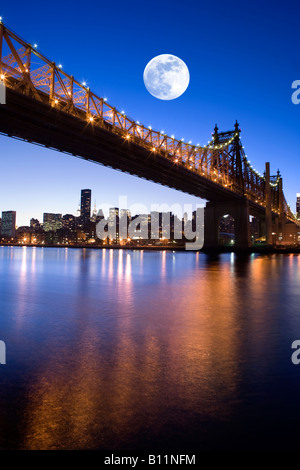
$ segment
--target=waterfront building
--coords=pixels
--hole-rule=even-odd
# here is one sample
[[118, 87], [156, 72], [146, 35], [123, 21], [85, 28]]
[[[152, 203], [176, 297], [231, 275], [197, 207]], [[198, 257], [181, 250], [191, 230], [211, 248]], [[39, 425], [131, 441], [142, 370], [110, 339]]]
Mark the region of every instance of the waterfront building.
[[1, 233], [2, 237], [11, 238], [15, 238], [16, 232], [16, 211], [3, 211], [2, 214]]
[[91, 215], [91, 190], [89, 189], [82, 189], [81, 192], [81, 208], [80, 213], [83, 225], [89, 223]]

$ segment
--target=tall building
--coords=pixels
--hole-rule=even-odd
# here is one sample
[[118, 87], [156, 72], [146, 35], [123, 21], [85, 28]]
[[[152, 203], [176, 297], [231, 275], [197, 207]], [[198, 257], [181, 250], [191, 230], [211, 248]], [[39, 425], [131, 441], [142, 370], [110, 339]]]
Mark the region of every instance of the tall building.
[[157, 211], [151, 211], [150, 215], [151, 221], [151, 231], [150, 238], [155, 239], [159, 239], [161, 236], [161, 213]]
[[43, 216], [43, 227], [44, 231], [55, 231], [63, 227], [62, 220], [62, 214], [48, 213], [44, 213]]
[[53, 221], [60, 221], [62, 217], [62, 214], [50, 213], [43, 213], [43, 223]]
[[16, 211], [3, 211], [2, 214], [1, 233], [2, 237], [13, 238], [15, 238], [16, 232]]
[[91, 190], [89, 189], [82, 189], [81, 192], [81, 216], [83, 224], [87, 224], [90, 220], [91, 214]]
[[300, 218], [300, 193], [297, 193], [296, 206], [296, 213], [298, 218]]
[[62, 223], [64, 228], [66, 228], [70, 230], [74, 230], [76, 225], [76, 218], [74, 215], [70, 214], [65, 214], [62, 218]]
[[128, 236], [128, 226], [130, 222], [131, 218], [131, 212], [127, 209], [122, 209], [120, 210], [119, 225], [119, 234], [120, 238], [127, 238]]
[[120, 218], [124, 218], [123, 217], [129, 221], [130, 221], [131, 217], [131, 212], [127, 209], [121, 209], [120, 212]]
[[109, 221], [108, 221], [110, 237], [112, 240], [117, 241], [119, 240], [119, 208], [110, 208], [109, 211]]

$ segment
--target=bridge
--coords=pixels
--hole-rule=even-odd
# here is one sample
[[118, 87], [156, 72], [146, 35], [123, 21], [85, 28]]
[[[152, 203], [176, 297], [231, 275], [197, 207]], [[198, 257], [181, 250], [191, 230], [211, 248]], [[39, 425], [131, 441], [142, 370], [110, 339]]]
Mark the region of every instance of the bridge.
[[264, 175], [259, 174], [252, 166], [245, 153], [240, 136], [241, 132], [237, 121], [231, 131], [219, 132], [217, 124], [211, 138], [206, 145], [195, 145], [157, 131], [134, 120], [108, 103], [106, 99], [95, 94], [87, 86], [62, 70], [62, 66], [51, 61], [38, 51], [36, 45], [29, 44], [0, 22], [0, 82], [6, 86], [6, 105], [0, 105], [0, 133], [50, 148], [138, 176], [207, 200], [205, 211], [205, 245], [212, 248], [218, 244], [219, 219], [227, 213], [235, 218], [237, 247], [243, 248], [251, 246], [249, 215], [259, 219], [260, 234], [265, 237], [267, 245], [289, 243], [296, 238], [300, 224], [288, 205], [283, 192], [282, 179], [279, 172], [274, 176], [270, 176], [270, 163], [266, 163]]

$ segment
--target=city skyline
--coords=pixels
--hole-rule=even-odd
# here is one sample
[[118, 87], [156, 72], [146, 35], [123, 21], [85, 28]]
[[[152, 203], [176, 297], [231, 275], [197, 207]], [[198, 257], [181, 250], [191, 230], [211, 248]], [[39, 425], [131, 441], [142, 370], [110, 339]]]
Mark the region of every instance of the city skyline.
[[[153, 242], [156, 241], [165, 247], [170, 243], [176, 243], [179, 248], [184, 240], [199, 240], [199, 229], [202, 225], [200, 212], [204, 215], [203, 208], [199, 207], [191, 213], [190, 218], [187, 211], [178, 214], [169, 207], [148, 208], [143, 205], [139, 205], [140, 211], [133, 211], [121, 205], [115, 207], [95, 208], [91, 212], [92, 189], [81, 189], [80, 203], [76, 214], [43, 212], [43, 222], [35, 218], [30, 217], [30, 225], [16, 226], [16, 211], [2, 211], [0, 222], [0, 240], [2, 244], [56, 246], [106, 246], [110, 245], [127, 247], [140, 246], [153, 247]], [[223, 246], [232, 246], [236, 243], [238, 231], [238, 222], [229, 214], [225, 214], [218, 221], [218, 243]], [[272, 243], [278, 243], [282, 246], [291, 244], [299, 247], [300, 239], [300, 234], [296, 225], [285, 226], [280, 233], [272, 233]], [[251, 243], [257, 246], [262, 242], [266, 242], [265, 229], [260, 226], [259, 218], [251, 216], [249, 222], [249, 228], [251, 235]], [[296, 203], [296, 211], [299, 219], [299, 206], [300, 196], [298, 192]], [[142, 240], [145, 245], [137, 245]], [[154, 246], [159, 246], [155, 242]]]
[[[174, 214], [182, 218], [185, 213], [190, 219], [193, 211], [198, 207], [203, 205], [199, 203], [199, 199], [197, 199], [197, 203], [195, 204], [188, 203], [180, 205], [171, 202], [169, 205], [166, 203], [146, 205], [134, 200], [132, 204], [126, 204], [127, 196], [121, 196], [116, 199], [116, 203], [121, 203], [116, 205], [108, 202], [104, 202], [97, 204], [96, 199], [91, 198], [90, 207], [90, 212], [94, 214], [96, 211], [96, 214], [103, 213], [104, 217], [109, 217], [110, 209], [116, 207], [122, 211], [127, 211], [133, 216], [140, 215], [143, 211], [146, 213], [150, 213], [154, 211], [168, 212], [168, 209], [175, 209]], [[71, 214], [75, 217], [81, 216], [82, 198], [82, 191], [90, 191], [91, 195], [94, 193], [92, 189], [78, 189], [77, 199], [74, 198], [73, 210], [67, 211], [62, 210], [59, 204], [52, 210], [45, 210], [41, 207], [41, 212], [32, 214], [29, 210], [26, 216], [26, 220], [23, 214], [19, 215], [19, 219], [24, 221], [26, 223], [18, 223], [18, 215], [18, 211], [11, 209], [0, 208], [0, 213], [12, 211], [16, 213], [16, 228], [24, 226], [29, 226], [31, 219], [37, 220], [41, 223], [47, 222], [47, 217], [45, 221], [45, 215], [66, 215]], [[78, 200], [77, 207], [75, 200]], [[78, 196], [81, 193], [81, 196]]]
[[[125, 22], [130, 25], [133, 20], [130, 11], [118, 1], [114, 19], [119, 27], [105, 49], [98, 50], [99, 40], [109, 32], [105, 24], [97, 34], [89, 27], [81, 37], [72, 36], [72, 27], [76, 12], [70, 12], [70, 23], [66, 24], [59, 18], [46, 19], [42, 28], [38, 21], [38, 15], [30, 5], [28, 13], [32, 22], [25, 25], [21, 14], [7, 4], [0, 13], [5, 22], [32, 43], [36, 42], [42, 53], [62, 63], [64, 69], [79, 79], [86, 80], [88, 85], [120, 110], [124, 108], [127, 114], [156, 129], [202, 144], [207, 143], [216, 122], [221, 130], [232, 129], [236, 118], [242, 127], [241, 138], [249, 159], [258, 171], [263, 172], [265, 160], [270, 161], [272, 175], [279, 167], [285, 183], [284, 192], [294, 212], [295, 195], [299, 190], [298, 176], [300, 167], [298, 159], [300, 108], [291, 102], [291, 85], [300, 72], [300, 67], [293, 38], [297, 22], [279, 7], [270, 11], [256, 2], [242, 7], [238, 2], [230, 2], [238, 8], [231, 10], [230, 18], [220, 2], [215, 12], [210, 5], [189, 5], [190, 11], [201, 16], [202, 35], [199, 39], [196, 21], [189, 13], [183, 12], [189, 19], [192, 27], [183, 26], [182, 36], [178, 39], [169, 25], [177, 19], [180, 7], [175, 2], [170, 9], [170, 24], [151, 41], [127, 54], [118, 52], [116, 56], [111, 56], [121, 37], [130, 33], [120, 26]], [[104, 201], [114, 207], [120, 195], [128, 195], [129, 204], [140, 201], [149, 206], [153, 203], [184, 204], [204, 202], [197, 198], [156, 184], [44, 148], [0, 136], [1, 150], [8, 157], [2, 160], [2, 172], [8, 176], [0, 187], [1, 210], [17, 210], [18, 226], [28, 223], [29, 215], [39, 218], [43, 210], [56, 212], [58, 207], [65, 213], [75, 212], [73, 199], [78, 187], [92, 187], [98, 204]], [[178, 100], [163, 102], [150, 96], [143, 84], [142, 73], [147, 62], [157, 54], [166, 51], [173, 52], [186, 61], [191, 73], [191, 82], [186, 92]], [[155, 20], [159, 26], [160, 21], [151, 11], [145, 20], [142, 9], [133, 17], [147, 28]], [[239, 22], [246, 15], [257, 26], [253, 35], [251, 26], [243, 23], [243, 29]], [[101, 15], [109, 17], [112, 12], [110, 5], [102, 5]], [[234, 56], [239, 72], [239, 77], [229, 63]], [[56, 28], [56, 35], [48, 35], [54, 24]], [[94, 3], [95, 19], [100, 9]], [[212, 35], [209, 28], [213, 26], [218, 33]], [[78, 48], [82, 51], [83, 56], [77, 57]], [[222, 82], [217, 79], [221, 70]], [[105, 66], [106, 74], [101, 73]]]
[[[67, 215], [71, 214], [75, 217], [81, 216], [82, 198], [82, 191], [89, 191], [92, 195], [93, 193], [92, 189], [81, 189], [81, 200], [79, 197], [79, 202], [76, 210], [66, 211], [62, 211], [58, 206], [57, 208], [61, 213], [53, 210], [48, 212], [42, 210], [39, 216], [28, 215], [27, 223], [21, 224], [17, 223], [18, 217], [17, 210], [0, 208], [0, 213], [5, 212], [15, 212], [16, 228], [30, 225], [30, 220], [32, 219], [45, 222], [45, 214]], [[160, 210], [164, 213], [164, 208], [167, 208], [167, 204], [156, 204], [152, 204], [154, 209], [143, 204], [139, 203], [135, 203], [130, 206], [134, 207], [133, 212], [128, 205], [128, 207], [117, 205], [118, 209], [129, 212], [133, 216], [142, 214], [138, 209], [145, 209], [145, 213], [149, 214], [154, 211]], [[181, 206], [174, 204], [170, 204], [169, 208], [173, 210], [174, 214], [182, 218], [186, 214], [190, 219], [192, 216], [192, 212], [202, 205], [198, 202], [195, 207], [190, 203], [184, 204]], [[93, 205], [91, 198], [90, 203], [90, 212], [96, 213], [98, 216], [101, 211], [105, 217], [109, 217], [110, 209], [114, 207], [114, 204], [106, 203], [96, 204], [96, 199]], [[300, 210], [299, 212], [300, 204], [300, 193], [297, 193], [295, 197], [294, 206], [291, 207], [293, 213], [299, 218]], [[119, 202], [127, 199], [127, 196], [119, 197]], [[26, 220], [22, 217], [21, 215], [22, 220]], [[181, 210], [175, 210], [177, 209], [183, 209]]]
[[[102, 208], [97, 212], [95, 207], [91, 216], [91, 189], [81, 189], [81, 198], [80, 209], [76, 215], [44, 212], [42, 222], [35, 218], [30, 218], [30, 225], [16, 227], [16, 211], [3, 211], [0, 220], [0, 239], [1, 245], [52, 246], [93, 246], [102, 247], [109, 246], [138, 247], [143, 246], [148, 247], [167, 246], [175, 248], [183, 248], [183, 244], [193, 240], [190, 244], [200, 247], [199, 243], [203, 238], [202, 223], [203, 207], [194, 211], [190, 220], [186, 211], [180, 218], [170, 210], [166, 211], [151, 210], [150, 212], [132, 214], [130, 210], [111, 206], [105, 216]], [[234, 226], [234, 222], [224, 217], [224, 223], [221, 227]], [[235, 236], [226, 229], [225, 232], [229, 234], [226, 238]]]
[[[37, 224], [44, 225], [50, 222], [56, 222], [69, 215], [75, 218], [81, 218], [83, 225], [96, 218], [101, 217], [109, 219], [113, 211], [115, 211], [117, 216], [126, 215], [133, 218], [137, 216], [143, 215], [143, 209], [145, 214], [149, 215], [153, 213], [172, 213], [172, 207], [168, 208], [162, 206], [154, 209], [149, 209], [145, 206], [141, 205], [134, 205], [135, 210], [133, 212], [130, 208], [121, 206], [114, 207], [107, 204], [102, 206], [100, 205], [97, 211], [95, 202], [93, 210], [92, 211], [91, 197], [93, 193], [91, 189], [80, 189], [81, 196], [77, 211], [74, 213], [70, 212], [66, 213], [62, 211], [58, 212], [43, 212], [41, 217], [37, 218], [30, 216], [29, 224], [19, 225], [15, 223], [15, 228], [24, 227], [31, 227]], [[183, 211], [179, 218], [187, 220], [190, 218], [188, 211]], [[14, 213], [14, 219], [16, 222], [17, 215], [17, 211], [3, 210], [0, 213]], [[141, 211], [137, 211], [138, 207], [140, 207]], [[192, 208], [187, 207], [191, 212]], [[122, 198], [118, 201], [121, 202]], [[176, 216], [178, 215], [174, 212]]]

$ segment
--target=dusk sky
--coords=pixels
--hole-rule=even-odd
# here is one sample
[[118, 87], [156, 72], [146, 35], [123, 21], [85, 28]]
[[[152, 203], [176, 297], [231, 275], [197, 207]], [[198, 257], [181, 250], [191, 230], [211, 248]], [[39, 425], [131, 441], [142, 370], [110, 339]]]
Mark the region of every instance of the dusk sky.
[[[266, 161], [270, 161], [272, 175], [279, 168], [283, 177], [284, 193], [294, 213], [296, 194], [300, 189], [300, 105], [294, 105], [291, 100], [293, 80], [300, 80], [299, 30], [300, 5], [293, 1], [279, 3], [255, 1], [179, 1], [83, 2], [54, 0], [46, 5], [35, 1], [25, 3], [20, 1], [6, 2], [0, 6], [0, 13], [6, 26], [30, 43], [37, 43], [40, 52], [53, 61], [63, 64], [63, 69], [80, 81], [85, 80], [93, 92], [108, 99], [109, 103], [143, 124], [195, 143], [206, 144], [217, 122], [220, 131], [232, 130], [237, 118], [242, 130], [241, 139], [248, 157], [255, 169], [262, 173]], [[81, 188], [90, 188], [98, 210], [104, 202], [118, 207], [119, 196], [128, 196], [128, 204], [143, 203], [149, 207], [155, 203], [181, 204], [200, 203], [199, 199], [171, 189], [51, 150], [0, 135], [1, 168], [0, 211], [17, 210], [17, 225], [28, 225], [32, 216], [42, 221], [42, 212], [73, 213], [77, 210]], [[160, 100], [150, 95], [143, 83], [144, 68], [153, 57], [165, 53], [179, 56], [189, 68], [190, 84], [182, 96], [171, 101]]]

